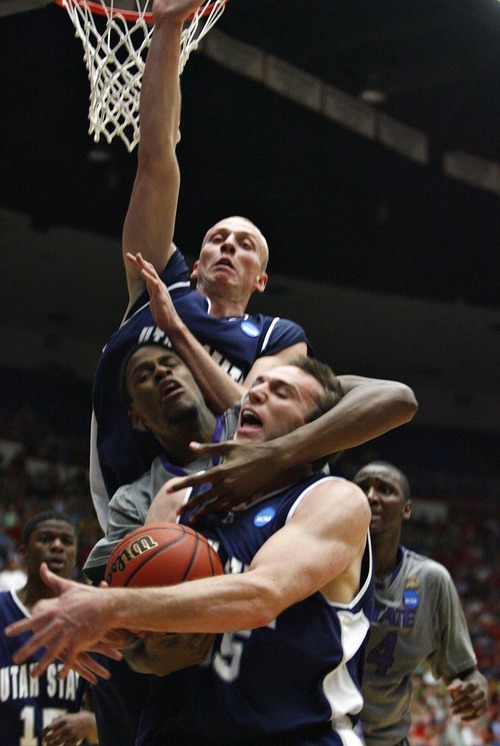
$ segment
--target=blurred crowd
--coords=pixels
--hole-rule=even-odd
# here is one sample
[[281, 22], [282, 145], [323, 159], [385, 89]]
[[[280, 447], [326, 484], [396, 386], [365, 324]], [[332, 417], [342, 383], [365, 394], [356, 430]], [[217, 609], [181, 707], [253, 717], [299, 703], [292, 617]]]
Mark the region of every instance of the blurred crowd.
[[[444, 472], [441, 463], [433, 476], [429, 462], [426, 470], [418, 471], [418, 448], [411, 451], [412, 461], [408, 464], [393, 438], [385, 438], [344, 455], [335, 466], [336, 473], [349, 477], [361, 465], [374, 458], [383, 458], [395, 463], [407, 472], [414, 497], [414, 517], [404, 528], [402, 540], [405, 545], [444, 564], [451, 573], [461, 597], [480, 669], [489, 680], [492, 694], [490, 713], [477, 723], [461, 726], [450, 716], [444, 686], [425, 671], [414, 676], [411, 746], [500, 746], [500, 714], [498, 710], [499, 656], [499, 527], [496, 505], [498, 478], [483, 451], [478, 463], [488, 489], [471, 473], [460, 472], [454, 484], [450, 472]], [[0, 388], [0, 585], [23, 583], [23, 569], [18, 550], [22, 528], [27, 519], [42, 510], [57, 509], [67, 513], [77, 524], [80, 542], [78, 565], [82, 566], [90, 549], [102, 535], [89, 493], [88, 472], [88, 433], [91, 389], [79, 386], [73, 379], [50, 376], [48, 382], [31, 384], [30, 393], [39, 386], [38, 396], [25, 397], [20, 401], [5, 391], [16, 392], [19, 382], [26, 395], [26, 373], [14, 378], [2, 373]], [[75, 578], [82, 579], [81, 570], [75, 570]], [[428, 490], [434, 485], [437, 489], [434, 494]], [[419, 494], [423, 499], [419, 510]]]

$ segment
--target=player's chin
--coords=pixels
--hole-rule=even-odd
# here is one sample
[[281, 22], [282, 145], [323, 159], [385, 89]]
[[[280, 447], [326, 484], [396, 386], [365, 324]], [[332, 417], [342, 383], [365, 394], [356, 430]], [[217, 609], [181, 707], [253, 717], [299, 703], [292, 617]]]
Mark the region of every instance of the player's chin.
[[245, 441], [260, 442], [266, 440], [266, 436], [262, 427], [248, 426], [241, 426], [237, 428], [234, 440], [241, 441], [241, 442]]
[[68, 564], [63, 561], [51, 560], [45, 560], [47, 566], [50, 571], [54, 574], [60, 577], [69, 577], [71, 574], [71, 569]]
[[369, 529], [371, 535], [375, 535], [383, 531], [383, 524], [379, 516], [373, 516], [370, 522]]

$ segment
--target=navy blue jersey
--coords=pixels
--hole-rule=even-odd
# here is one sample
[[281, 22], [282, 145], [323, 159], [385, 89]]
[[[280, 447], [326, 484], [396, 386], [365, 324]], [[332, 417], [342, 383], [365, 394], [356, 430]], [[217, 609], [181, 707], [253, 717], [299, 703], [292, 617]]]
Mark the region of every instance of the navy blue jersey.
[[0, 641], [0, 743], [4, 746], [41, 746], [40, 734], [43, 728], [59, 716], [67, 712], [78, 712], [81, 708], [82, 693], [78, 674], [71, 670], [66, 680], [61, 681], [57, 680], [57, 673], [62, 667], [62, 663], [53, 663], [49, 665], [47, 672], [38, 678], [30, 678], [30, 671], [43, 654], [43, 650], [34, 654], [26, 663], [15, 665], [12, 660], [12, 654], [32, 636], [30, 632], [8, 639], [3, 632], [5, 626], [30, 616], [18, 599], [14, 590], [0, 593], [0, 627], [2, 631]]
[[[371, 558], [368, 543], [360, 592], [350, 605], [333, 605], [319, 592], [288, 608], [267, 626], [251, 630], [242, 630], [217, 636], [209, 663], [176, 672], [157, 683], [157, 692], [145, 708], [137, 741], [140, 745], [189, 743], [204, 744], [274, 743], [285, 744], [360, 744], [352, 729], [361, 709], [360, 677], [363, 645], [368, 629], [373, 600]], [[232, 511], [223, 516], [212, 515], [198, 521], [195, 527], [204, 534], [218, 551], [227, 572], [240, 573], [246, 571], [256, 553], [267, 539], [284, 525], [306, 493], [322, 479], [335, 479], [318, 475], [265, 498], [244, 510]]]
[[[93, 408], [90, 473], [92, 495], [101, 526], [106, 528], [107, 503], [119, 486], [133, 482], [148, 470], [160, 447], [151, 434], [134, 432], [130, 424], [125, 406], [120, 398], [118, 387], [121, 365], [128, 350], [138, 343], [150, 341], [171, 346], [170, 340], [155, 324], [151, 314], [148, 294], [146, 290], [132, 307], [125, 322], [111, 337], [103, 351], [96, 370], [93, 388]], [[258, 357], [275, 354], [285, 348], [302, 341], [307, 341], [303, 329], [292, 321], [260, 314], [226, 318], [217, 318], [210, 315], [210, 300], [190, 287], [189, 274], [183, 255], [175, 250], [161, 277], [169, 289], [178, 314], [192, 333], [224, 370], [237, 382], [242, 382]]]

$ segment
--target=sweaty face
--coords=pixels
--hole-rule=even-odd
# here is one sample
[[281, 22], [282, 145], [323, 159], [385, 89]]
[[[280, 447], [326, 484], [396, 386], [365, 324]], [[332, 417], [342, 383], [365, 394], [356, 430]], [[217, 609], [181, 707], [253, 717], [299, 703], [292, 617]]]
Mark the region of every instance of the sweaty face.
[[64, 578], [69, 578], [75, 564], [77, 544], [76, 537], [73, 527], [64, 521], [54, 520], [48, 520], [39, 523], [29, 537], [28, 546], [21, 546], [20, 550], [25, 559], [28, 575], [38, 577], [40, 564], [45, 561], [52, 572]]
[[127, 390], [132, 401], [129, 412], [134, 427], [146, 427], [154, 433], [161, 433], [166, 424], [176, 422], [193, 415], [203, 402], [201, 392], [188, 368], [175, 353], [168, 349], [157, 346], [145, 346], [134, 353], [127, 364], [126, 377]]
[[250, 222], [243, 218], [232, 217], [219, 222], [208, 231], [203, 243], [199, 259], [194, 266], [192, 277], [196, 279], [199, 290], [212, 292], [218, 289], [235, 298], [248, 298], [254, 290], [263, 291], [267, 281], [267, 276], [263, 269], [264, 251], [259, 230]]
[[375, 535], [391, 530], [399, 532], [402, 520], [409, 518], [411, 510], [411, 501], [406, 499], [397, 471], [381, 465], [368, 465], [357, 473], [353, 480], [366, 494], [371, 510], [372, 516], [370, 526], [370, 534]]
[[304, 424], [309, 414], [314, 408], [318, 400], [324, 393], [322, 385], [310, 374], [295, 366], [287, 365], [273, 368], [255, 380], [243, 401], [235, 439], [244, 440], [267, 441], [292, 431]]

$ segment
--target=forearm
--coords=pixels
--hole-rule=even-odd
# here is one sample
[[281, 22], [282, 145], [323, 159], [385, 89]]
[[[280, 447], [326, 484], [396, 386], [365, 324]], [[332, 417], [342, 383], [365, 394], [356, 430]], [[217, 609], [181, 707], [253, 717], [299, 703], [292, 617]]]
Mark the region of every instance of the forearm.
[[484, 692], [488, 692], [488, 682], [485, 676], [476, 668], [469, 672], [468, 673], [459, 675], [459, 679], [460, 678], [465, 681], [470, 682], [476, 683]]
[[181, 320], [177, 316], [176, 323], [169, 328], [164, 330], [169, 336], [174, 348], [194, 375], [208, 405], [214, 413], [222, 413], [233, 406], [248, 391], [244, 386], [234, 381], [208, 353]]
[[148, 53], [148, 59], [141, 82], [140, 103], [141, 120], [140, 118], [141, 138], [138, 153], [139, 164], [143, 158], [173, 158], [178, 137], [181, 99], [179, 75], [179, 52], [182, 29], [182, 23], [167, 16], [161, 17], [156, 16], [154, 33]]
[[140, 252], [159, 272], [163, 270], [173, 249], [172, 243], [180, 179], [178, 164], [175, 151], [178, 135], [180, 112], [180, 90], [178, 72], [180, 36], [183, 24], [165, 19], [156, 22], [141, 85], [140, 104], [140, 120], [141, 138], [138, 153], [137, 173], [123, 230], [122, 247], [128, 286], [131, 303], [142, 291], [144, 284], [139, 273], [126, 259], [127, 252]]
[[124, 627], [153, 632], [202, 632], [213, 633], [231, 631], [237, 629], [249, 629], [268, 624], [276, 615], [276, 609], [266, 584], [260, 584], [249, 576], [255, 573], [245, 573], [241, 575], [224, 575], [206, 579], [196, 580], [170, 587], [154, 588], [147, 589], [147, 600], [143, 589], [119, 589], [107, 591], [107, 614], [114, 629]]
[[345, 394], [338, 404], [319, 418], [284, 436], [273, 441], [275, 455], [283, 468], [310, 461], [347, 449], [358, 446], [382, 434], [411, 420], [417, 409], [417, 402], [411, 389], [405, 385], [397, 382], [364, 379], [353, 376], [338, 376]]

